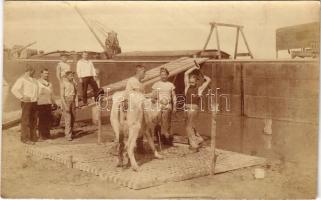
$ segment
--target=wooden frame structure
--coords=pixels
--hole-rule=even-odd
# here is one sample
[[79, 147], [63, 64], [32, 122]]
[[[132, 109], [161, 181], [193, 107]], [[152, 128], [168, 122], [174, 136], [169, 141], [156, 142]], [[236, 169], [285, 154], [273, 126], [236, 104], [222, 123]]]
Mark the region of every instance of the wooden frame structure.
[[[214, 30], [215, 28], [215, 34], [217, 47], [218, 53], [218, 58], [221, 59], [221, 52], [219, 36], [218, 31], [218, 27], [220, 26], [236, 28], [236, 40], [234, 54], [234, 59], [235, 59], [239, 56], [248, 56], [252, 58], [253, 60], [253, 55], [251, 51], [250, 50], [249, 46], [244, 33], [243, 30], [243, 26], [238, 25], [221, 23], [211, 22], [210, 25], [211, 25], [210, 32], [205, 43], [204, 48], [203, 46], [203, 51], [205, 51], [212, 36]], [[246, 53], [238, 53], [239, 34], [240, 32], [242, 37], [248, 52]]]

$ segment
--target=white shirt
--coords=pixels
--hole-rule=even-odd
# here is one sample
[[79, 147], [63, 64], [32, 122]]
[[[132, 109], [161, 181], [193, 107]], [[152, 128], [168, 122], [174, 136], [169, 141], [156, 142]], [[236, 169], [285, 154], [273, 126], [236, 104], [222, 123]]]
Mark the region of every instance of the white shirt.
[[31, 77], [27, 76], [24, 75], [17, 79], [12, 88], [11, 91], [16, 98], [20, 99], [24, 97], [29, 97], [30, 99], [29, 103], [30, 102], [36, 102], [38, 97], [38, 84], [37, 80]]
[[71, 68], [69, 64], [64, 62], [60, 61], [57, 66], [57, 72], [59, 69], [60, 73], [60, 78], [64, 77], [66, 72], [69, 71], [71, 71]]
[[38, 82], [39, 88], [38, 93], [38, 97], [37, 104], [39, 105], [52, 104], [53, 96], [53, 89], [52, 84], [47, 81], [43, 79], [39, 79]]
[[172, 99], [172, 91], [176, 90], [174, 84], [168, 81], [164, 82], [165, 81], [160, 81], [153, 84], [152, 89], [157, 91], [158, 96], [159, 100], [168, 101], [166, 102], [170, 103]]
[[143, 83], [141, 83], [136, 77], [132, 77], [128, 79], [126, 86], [126, 91], [128, 92], [135, 91], [139, 92], [144, 93], [144, 88]]
[[87, 60], [82, 59], [77, 62], [77, 69], [76, 67], [78, 77], [80, 78], [87, 77], [96, 76], [96, 72], [94, 66], [92, 62], [88, 60]]

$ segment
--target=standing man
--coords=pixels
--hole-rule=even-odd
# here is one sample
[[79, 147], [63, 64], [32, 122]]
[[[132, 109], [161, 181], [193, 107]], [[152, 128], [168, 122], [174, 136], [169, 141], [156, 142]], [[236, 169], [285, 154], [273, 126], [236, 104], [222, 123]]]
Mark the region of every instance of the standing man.
[[[126, 102], [123, 104], [127, 104], [126, 106], [128, 109], [128, 104], [130, 99], [130, 95], [134, 93], [132, 92], [138, 92], [144, 94], [145, 92], [144, 86], [142, 82], [142, 81], [145, 77], [145, 67], [141, 65], [137, 65], [136, 68], [136, 74], [132, 77], [128, 79], [125, 90], [124, 102]], [[144, 153], [143, 142], [143, 136], [141, 136], [137, 138], [137, 151], [140, 153]], [[115, 139], [119, 141], [119, 138], [117, 138]]]
[[185, 103], [185, 118], [186, 130], [190, 146], [190, 148], [194, 151], [198, 151], [201, 144], [204, 140], [203, 139], [197, 131], [196, 122], [200, 107], [200, 105], [201, 97], [204, 91], [209, 84], [211, 80], [208, 76], [201, 77], [205, 79], [200, 85], [199, 83], [199, 77], [196, 75], [191, 73], [196, 69], [199, 70], [199, 67], [193, 67], [185, 72], [184, 78], [185, 88], [185, 94], [186, 98]]
[[142, 93], [144, 93], [144, 87], [142, 81], [144, 79], [145, 75], [145, 70], [144, 66], [140, 65], [137, 65], [136, 68], [136, 73], [133, 77], [129, 78], [126, 85], [126, 89], [125, 90], [127, 94], [125, 95], [129, 95], [130, 92], [134, 91]]
[[160, 74], [161, 80], [152, 85], [153, 93], [154, 94], [156, 94], [157, 98], [158, 98], [161, 110], [161, 117], [160, 121], [161, 129], [161, 138], [163, 143], [168, 145], [172, 145], [173, 140], [173, 136], [171, 130], [171, 118], [172, 112], [176, 113], [176, 99], [175, 88], [174, 84], [168, 81], [169, 71], [165, 68], [161, 68], [160, 70]]
[[66, 72], [71, 70], [71, 68], [69, 64], [67, 62], [68, 59], [67, 54], [61, 54], [61, 60], [58, 64], [56, 70], [56, 76], [59, 81], [60, 84], [62, 80], [65, 76], [65, 74]]
[[97, 100], [98, 91], [98, 87], [96, 82], [94, 78], [95, 77], [97, 76], [96, 73], [94, 66], [92, 62], [88, 60], [88, 54], [87, 52], [83, 52], [82, 55], [82, 59], [79, 60], [77, 64], [77, 73], [79, 80], [82, 84], [82, 88], [83, 104], [86, 105], [87, 105], [87, 92], [88, 86], [89, 84], [92, 88], [94, 93], [95, 101]]
[[65, 136], [68, 141], [71, 141], [72, 139], [73, 128], [75, 119], [75, 101], [77, 93], [76, 86], [74, 82], [74, 76], [72, 71], [67, 71], [66, 73], [66, 77], [62, 82], [60, 88], [61, 94], [62, 108], [63, 106], [65, 125]]
[[38, 95], [38, 99], [37, 103], [38, 107], [38, 128], [40, 139], [41, 140], [51, 139], [50, 138], [50, 131], [52, 120], [51, 109], [52, 107], [55, 103], [53, 95], [53, 89], [52, 85], [49, 81], [49, 74], [48, 69], [43, 69], [41, 72], [40, 79], [38, 79], [39, 90]]
[[38, 88], [38, 84], [37, 80], [33, 78], [35, 73], [35, 71], [33, 67], [27, 64], [24, 75], [17, 79], [13, 86], [11, 90], [14, 96], [21, 101], [22, 112], [21, 121], [21, 142], [28, 144], [33, 144], [37, 141], [36, 135], [37, 113], [37, 108]]

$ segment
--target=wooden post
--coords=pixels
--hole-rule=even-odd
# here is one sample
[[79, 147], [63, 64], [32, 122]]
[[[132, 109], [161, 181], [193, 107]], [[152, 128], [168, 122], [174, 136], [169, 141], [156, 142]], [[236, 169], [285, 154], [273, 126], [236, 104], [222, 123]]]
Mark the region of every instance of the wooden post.
[[215, 108], [214, 111], [212, 111], [211, 129], [211, 175], [213, 175], [215, 174], [216, 158], [215, 152], [216, 142], [216, 102], [215, 104]]
[[69, 168], [73, 168], [73, 156], [71, 155], [68, 156], [68, 160], [67, 167]]
[[102, 129], [101, 116], [101, 112], [102, 112], [99, 105], [97, 105], [97, 112], [98, 118], [97, 116], [98, 120], [98, 131], [97, 138], [98, 136], [97, 141], [97, 143], [100, 144], [102, 143], [102, 136], [101, 132], [102, 134]]
[[220, 45], [218, 31], [218, 26], [213, 27], [215, 28], [216, 39], [218, 52], [218, 58], [221, 59], [221, 54]]
[[[210, 174], [213, 175], [215, 174], [216, 158], [215, 152], [216, 142], [216, 121], [217, 103], [217, 90], [216, 88], [215, 90], [215, 102], [211, 101], [211, 105], [214, 106], [210, 109], [212, 110], [211, 117], [211, 138], [210, 157], [210, 167], [211, 171]], [[215, 79], [215, 85], [213, 80], [212, 82], [211, 87], [212, 88], [212, 92], [210, 93], [213, 93], [214, 88], [218, 87], [217, 86], [217, 79]], [[211, 69], [211, 75], [213, 78], [213, 69], [214, 67], [212, 62]], [[216, 68], [216, 65], [215, 66]]]
[[203, 51], [205, 51], [210, 40], [213, 30], [214, 26], [212, 25], [211, 24], [210, 32], [207, 39], [205, 44], [203, 48]]
[[244, 34], [243, 31], [242, 27], [240, 30], [240, 31], [245, 44], [249, 53], [251, 58], [253, 59], [253, 56], [251, 52], [248, 44]]
[[234, 59], [236, 59], [237, 55], [238, 44], [239, 38], [239, 30], [240, 32], [239, 27], [235, 30], [237, 30], [236, 35], [235, 52], [234, 50]]

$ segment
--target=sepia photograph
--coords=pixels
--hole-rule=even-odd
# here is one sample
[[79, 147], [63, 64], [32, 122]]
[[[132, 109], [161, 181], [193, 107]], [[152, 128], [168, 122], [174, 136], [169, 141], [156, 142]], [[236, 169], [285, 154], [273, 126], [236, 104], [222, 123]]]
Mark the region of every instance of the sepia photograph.
[[320, 1], [131, 1], [3, 1], [2, 135], [1, 140], [1, 198], [77, 199], [167, 199], [171, 198], [212, 199], [317, 199], [320, 67]]

